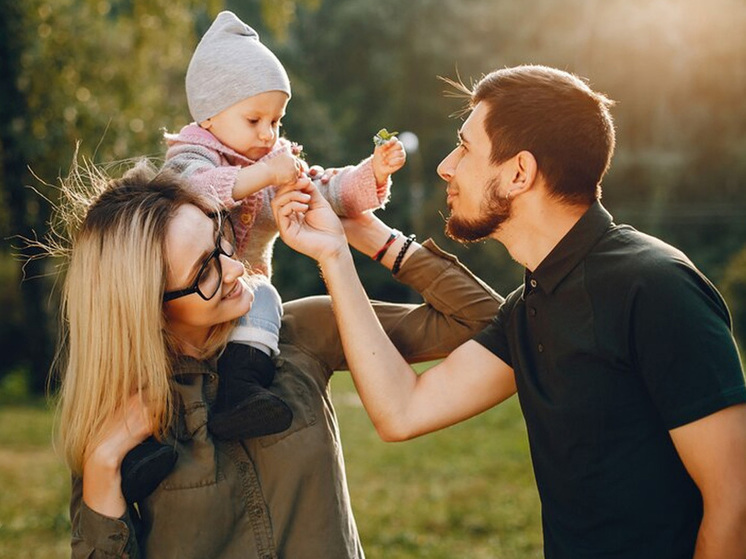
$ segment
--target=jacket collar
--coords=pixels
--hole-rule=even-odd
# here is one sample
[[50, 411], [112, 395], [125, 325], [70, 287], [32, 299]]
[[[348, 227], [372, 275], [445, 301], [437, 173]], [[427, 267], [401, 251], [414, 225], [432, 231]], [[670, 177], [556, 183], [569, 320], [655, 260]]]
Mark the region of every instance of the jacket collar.
[[175, 376], [192, 375], [210, 374], [215, 372], [217, 367], [217, 357], [205, 359], [199, 359], [186, 355], [181, 354], [172, 357], [172, 368]]
[[191, 123], [180, 130], [178, 134], [165, 133], [164, 137], [169, 145], [176, 143], [184, 143], [198, 145], [221, 153], [233, 160], [237, 160], [245, 164], [254, 162], [219, 141], [212, 133], [195, 123]]
[[[194, 144], [219, 152], [224, 155], [230, 160], [236, 162], [242, 166], [252, 164], [256, 162], [235, 151], [218, 140], [212, 133], [195, 123], [192, 123], [183, 127], [178, 134], [164, 133], [164, 137], [169, 146], [179, 143]], [[272, 153], [291, 146], [291, 142], [284, 138], [279, 138], [272, 149]]]
[[524, 280], [524, 295], [528, 293], [534, 288], [539, 287], [547, 294], [552, 293], [563, 279], [583, 260], [613, 223], [613, 219], [610, 213], [603, 207], [599, 201], [595, 201], [572, 228], [559, 242], [539, 265], [533, 273], [526, 269]]

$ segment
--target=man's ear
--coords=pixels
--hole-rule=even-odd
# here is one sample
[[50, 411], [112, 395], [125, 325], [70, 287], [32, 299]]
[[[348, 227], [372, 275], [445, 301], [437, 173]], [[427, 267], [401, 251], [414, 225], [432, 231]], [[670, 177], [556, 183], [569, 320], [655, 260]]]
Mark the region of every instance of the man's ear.
[[531, 152], [525, 150], [520, 152], [513, 157], [513, 164], [511, 167], [512, 174], [510, 178], [510, 184], [509, 189], [514, 196], [526, 191], [533, 187], [538, 173], [538, 166], [535, 158]]

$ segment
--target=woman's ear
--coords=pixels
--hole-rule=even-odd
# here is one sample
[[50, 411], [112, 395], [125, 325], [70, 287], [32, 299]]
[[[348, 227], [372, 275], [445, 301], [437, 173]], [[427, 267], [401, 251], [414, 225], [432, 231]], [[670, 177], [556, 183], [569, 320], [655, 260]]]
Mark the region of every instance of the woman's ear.
[[212, 124], [212, 121], [209, 117], [208, 119], [199, 123], [199, 126], [206, 130], [208, 130], [211, 128]]

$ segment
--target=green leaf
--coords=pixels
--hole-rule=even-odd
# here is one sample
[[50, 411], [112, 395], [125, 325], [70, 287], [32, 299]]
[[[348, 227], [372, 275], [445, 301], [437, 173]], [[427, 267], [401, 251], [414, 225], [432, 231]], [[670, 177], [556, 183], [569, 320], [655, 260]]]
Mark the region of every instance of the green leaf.
[[373, 140], [376, 146], [380, 146], [384, 144], [389, 140], [395, 137], [398, 133], [398, 131], [389, 132], [386, 128], [381, 128], [378, 132], [373, 138]]

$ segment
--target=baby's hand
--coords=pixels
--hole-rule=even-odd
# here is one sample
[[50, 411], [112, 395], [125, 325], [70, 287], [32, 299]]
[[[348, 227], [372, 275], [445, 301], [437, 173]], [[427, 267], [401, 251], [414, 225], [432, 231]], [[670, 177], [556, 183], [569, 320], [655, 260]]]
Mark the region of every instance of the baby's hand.
[[381, 145], [377, 145], [374, 150], [372, 161], [373, 170], [377, 184], [382, 185], [386, 183], [390, 175], [402, 168], [406, 160], [406, 153], [403, 145], [397, 138], [392, 138]]
[[276, 186], [280, 186], [295, 182], [304, 170], [302, 161], [293, 156], [288, 149], [281, 152], [266, 159], [261, 162], [266, 165], [271, 177], [270, 183]]
[[307, 172], [307, 173], [310, 178], [315, 181], [319, 181], [324, 185], [329, 183], [332, 177], [339, 173], [340, 169], [338, 168], [324, 168], [318, 165], [312, 165]]

